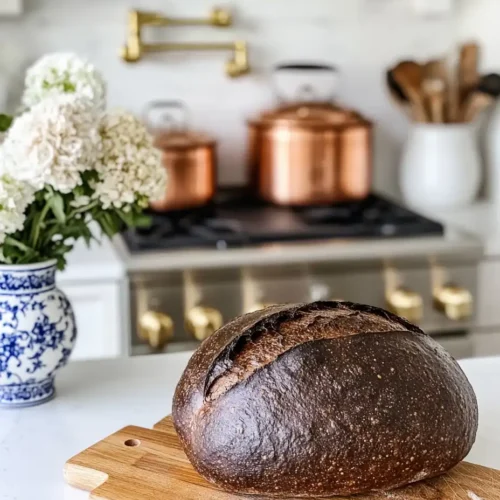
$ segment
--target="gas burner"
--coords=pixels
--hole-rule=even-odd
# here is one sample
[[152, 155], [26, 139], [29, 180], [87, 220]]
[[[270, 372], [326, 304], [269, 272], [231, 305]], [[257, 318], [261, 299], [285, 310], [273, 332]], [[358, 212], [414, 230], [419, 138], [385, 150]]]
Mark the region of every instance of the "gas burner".
[[386, 238], [434, 235], [442, 235], [444, 231], [442, 225], [427, 219], [380, 196], [373, 194], [364, 200], [333, 205], [293, 208], [276, 207], [252, 198], [244, 191], [237, 189], [229, 189], [221, 192], [215, 201], [209, 206], [187, 211], [170, 212], [165, 214], [151, 213], [152, 222], [150, 227], [127, 231], [123, 235], [129, 250], [133, 253], [162, 250], [190, 248], [213, 248], [223, 250], [229, 248], [257, 245], [263, 243], [346, 238]]
[[306, 221], [310, 224], [328, 224], [333, 222], [336, 223], [352, 223], [354, 218], [358, 217], [360, 213], [364, 213], [360, 204], [350, 204], [338, 204], [340, 205], [309, 207], [296, 209], [297, 213]]

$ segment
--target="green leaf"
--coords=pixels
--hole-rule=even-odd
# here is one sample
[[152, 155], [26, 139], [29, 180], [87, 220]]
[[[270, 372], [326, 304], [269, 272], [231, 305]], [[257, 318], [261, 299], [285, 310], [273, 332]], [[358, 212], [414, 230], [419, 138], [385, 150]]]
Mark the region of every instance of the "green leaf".
[[49, 201], [51, 209], [58, 222], [61, 224], [66, 224], [66, 216], [64, 210], [64, 201], [62, 195], [55, 193], [50, 197], [50, 201]]
[[56, 247], [52, 253], [56, 256], [61, 256], [69, 252], [73, 249], [73, 245], [71, 244], [66, 244], [62, 243]]
[[57, 261], [57, 268], [59, 271], [63, 271], [65, 268], [67, 263], [65, 258], [63, 255], [59, 255], [61, 256], [56, 257]]
[[4, 114], [0, 114], [0, 132], [6, 132], [10, 127], [12, 123], [14, 118], [12, 116]]
[[118, 231], [112, 216], [108, 212], [103, 212], [98, 214], [96, 219], [99, 224], [101, 228], [108, 238], [112, 238]]
[[151, 226], [152, 222], [152, 218], [148, 215], [141, 213], [139, 213], [135, 215], [134, 220], [134, 227], [141, 228], [148, 228]]
[[144, 214], [140, 211], [136, 212], [130, 211], [126, 212], [122, 210], [116, 210], [116, 213], [123, 223], [128, 227], [150, 227], [152, 221], [150, 216]]
[[17, 240], [10, 236], [6, 236], [5, 240], [5, 244], [7, 244], [11, 245], [16, 248], [25, 252], [27, 252], [32, 249], [23, 243]]
[[128, 227], [132, 227], [134, 224], [134, 214], [131, 212], [125, 212], [121, 210], [117, 210], [116, 212], [117, 214], [120, 218]]
[[85, 225], [85, 226], [82, 231], [82, 236], [85, 242], [87, 247], [90, 247], [90, 244], [94, 237], [90, 229]]

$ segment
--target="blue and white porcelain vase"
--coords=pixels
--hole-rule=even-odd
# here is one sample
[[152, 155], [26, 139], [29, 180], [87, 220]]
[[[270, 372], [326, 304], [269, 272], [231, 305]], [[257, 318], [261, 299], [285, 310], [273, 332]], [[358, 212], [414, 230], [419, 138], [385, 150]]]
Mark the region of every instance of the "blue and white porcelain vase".
[[76, 341], [76, 328], [73, 310], [67, 298], [56, 286], [56, 261], [25, 265], [0, 265], [0, 407], [34, 406], [50, 400], [54, 395], [54, 378], [56, 371], [66, 364]]

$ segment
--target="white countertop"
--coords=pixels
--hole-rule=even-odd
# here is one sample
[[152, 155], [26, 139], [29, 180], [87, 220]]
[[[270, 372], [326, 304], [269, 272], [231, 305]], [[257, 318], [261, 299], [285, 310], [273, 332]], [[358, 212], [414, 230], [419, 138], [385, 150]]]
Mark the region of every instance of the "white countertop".
[[[44, 406], [19, 410], [0, 410], [0, 500], [71, 500], [88, 499], [88, 493], [76, 490], [66, 485], [63, 480], [62, 469], [66, 460], [101, 439], [127, 425], [150, 427], [170, 412], [174, 388], [189, 358], [190, 353], [183, 353], [97, 362], [72, 363], [60, 374], [56, 384], [58, 392], [57, 398]], [[477, 441], [468, 459], [473, 462], [500, 469], [500, 401], [498, 397], [498, 381], [500, 377], [500, 358], [468, 360], [461, 363], [475, 390], [479, 401], [480, 421]]]
[[438, 212], [430, 211], [426, 213], [427, 216], [441, 222], [447, 226], [451, 227], [464, 231], [478, 238], [484, 246], [484, 252], [487, 257], [500, 257], [500, 207], [493, 203], [484, 201], [460, 209], [444, 210]]

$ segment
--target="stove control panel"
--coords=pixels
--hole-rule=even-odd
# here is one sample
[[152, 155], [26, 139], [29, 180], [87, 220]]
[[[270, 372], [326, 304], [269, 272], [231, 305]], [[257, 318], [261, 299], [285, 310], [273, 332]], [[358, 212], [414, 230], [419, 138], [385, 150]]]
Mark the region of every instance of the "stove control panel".
[[451, 335], [458, 330], [467, 332], [474, 330], [476, 319], [473, 301], [477, 289], [478, 261], [472, 257], [454, 255], [448, 259], [410, 258], [347, 263], [343, 262], [326, 262], [288, 265], [256, 266], [241, 268], [212, 269], [156, 272], [131, 278], [131, 306], [133, 330], [131, 354], [144, 354], [162, 351], [175, 351], [193, 349], [229, 320], [244, 313], [259, 310], [274, 304], [297, 303], [324, 300], [343, 300], [367, 304], [390, 310], [416, 324], [432, 335]]

